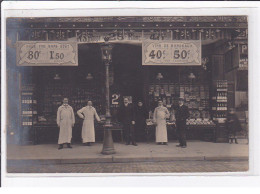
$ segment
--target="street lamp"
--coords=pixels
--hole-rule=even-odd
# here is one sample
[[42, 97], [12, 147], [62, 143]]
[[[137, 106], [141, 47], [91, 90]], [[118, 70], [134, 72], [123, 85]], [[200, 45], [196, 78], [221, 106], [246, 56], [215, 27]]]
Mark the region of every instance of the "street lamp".
[[111, 64], [112, 60], [112, 50], [113, 46], [107, 42], [108, 40], [109, 39], [105, 39], [105, 44], [104, 42], [101, 46], [102, 58], [102, 60], [105, 65], [105, 69], [106, 71], [105, 76], [106, 74], [106, 80], [105, 84], [106, 88], [106, 120], [104, 126], [104, 133], [103, 148], [101, 153], [107, 155], [116, 153], [115, 152], [115, 151], [113, 143], [111, 128], [112, 126], [111, 122], [110, 103], [109, 81], [109, 65]]

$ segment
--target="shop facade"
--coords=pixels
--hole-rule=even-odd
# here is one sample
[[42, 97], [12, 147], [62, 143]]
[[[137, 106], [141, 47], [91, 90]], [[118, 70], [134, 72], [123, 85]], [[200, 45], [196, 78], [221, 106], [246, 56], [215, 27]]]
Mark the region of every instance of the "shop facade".
[[[123, 141], [123, 132], [117, 117], [117, 111], [122, 101], [122, 97], [127, 96], [135, 106], [138, 100], [143, 101], [148, 113], [145, 135], [140, 141], [153, 141], [154, 127], [151, 121], [156, 102], [160, 99], [174, 116], [172, 108], [176, 105], [179, 97], [183, 97], [190, 112], [190, 117], [187, 121], [188, 131], [188, 139], [192, 139], [216, 142], [228, 142], [228, 133], [225, 122], [228, 110], [234, 108], [241, 112], [245, 112], [248, 108], [247, 104], [248, 100], [247, 71], [248, 64], [247, 49], [247, 16], [230, 16], [190, 17], [92, 17], [70, 18], [8, 18], [7, 23], [7, 87], [8, 117], [7, 128], [8, 142], [13, 143], [30, 144], [53, 143], [57, 141], [59, 131], [56, 122], [56, 112], [61, 103], [63, 97], [69, 97], [69, 102], [75, 112], [86, 105], [87, 100], [92, 100], [95, 107], [103, 122], [106, 118], [108, 104], [110, 109], [113, 137], [114, 141]], [[72, 42], [77, 45], [77, 66], [61, 66], [49, 64], [45, 66], [38, 66], [34, 64], [30, 66], [19, 66], [15, 58], [18, 42], [26, 42], [61, 43]], [[199, 41], [201, 49], [200, 65], [143, 65], [142, 56], [142, 45], [143, 41], [158, 42], [185, 41], [190, 42]], [[73, 130], [73, 142], [80, 142], [81, 128], [82, 122], [76, 115], [76, 124]], [[103, 141], [103, 124], [96, 124], [96, 134], [97, 141]], [[176, 139], [173, 122], [169, 119], [168, 126], [169, 140]], [[107, 57], [104, 51], [109, 52], [109, 69], [106, 69], [105, 58]], [[109, 86], [109, 99], [106, 95], [106, 86]], [[105, 82], [107, 77], [109, 77], [109, 83]], [[14, 119], [12, 115], [17, 115]]]

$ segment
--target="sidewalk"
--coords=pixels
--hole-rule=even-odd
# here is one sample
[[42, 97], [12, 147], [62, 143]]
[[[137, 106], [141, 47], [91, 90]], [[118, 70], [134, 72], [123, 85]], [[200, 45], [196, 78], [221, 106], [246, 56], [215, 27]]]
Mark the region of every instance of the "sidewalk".
[[52, 144], [34, 145], [21, 146], [17, 145], [8, 145], [7, 156], [8, 164], [13, 164], [26, 162], [26, 164], [30, 163], [49, 164], [81, 163], [127, 162], [137, 162], [170, 161], [193, 160], [248, 160], [248, 146], [244, 140], [240, 140], [238, 144], [203, 142], [188, 142], [188, 148], [182, 148], [176, 147], [177, 142], [169, 142], [168, 145], [157, 145], [154, 143], [140, 143], [136, 146], [129, 145], [127, 146], [121, 143], [113, 143], [117, 154], [109, 155], [101, 155], [102, 143], [96, 143], [92, 146], [83, 146], [79, 144], [75, 144], [72, 149], [65, 148], [61, 150], [57, 150], [57, 145]]

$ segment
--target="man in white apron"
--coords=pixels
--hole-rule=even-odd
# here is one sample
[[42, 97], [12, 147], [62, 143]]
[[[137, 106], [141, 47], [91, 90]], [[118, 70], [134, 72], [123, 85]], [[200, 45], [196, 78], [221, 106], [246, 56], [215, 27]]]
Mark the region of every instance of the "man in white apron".
[[92, 105], [92, 101], [88, 101], [87, 104], [87, 106], [77, 111], [78, 116], [84, 120], [82, 128], [82, 140], [84, 145], [89, 146], [90, 146], [92, 142], [95, 142], [95, 136], [94, 121], [95, 117], [99, 123], [100, 121], [100, 119], [97, 113], [95, 108]]
[[166, 118], [168, 118], [170, 114], [167, 108], [163, 106], [163, 103], [160, 99], [158, 102], [158, 107], [155, 108], [154, 113], [153, 120], [156, 126], [156, 135], [155, 133], [156, 138], [156, 142], [158, 145], [163, 144], [163, 145], [167, 145], [168, 140], [167, 135], [167, 131]]
[[73, 109], [69, 104], [68, 106], [68, 98], [64, 98], [63, 100], [63, 104], [58, 108], [57, 115], [57, 124], [60, 128], [59, 135], [58, 143], [59, 145], [58, 149], [62, 149], [64, 144], [66, 143], [68, 148], [73, 148], [71, 147], [72, 129], [73, 125], [74, 127], [75, 122], [75, 118], [74, 114]]

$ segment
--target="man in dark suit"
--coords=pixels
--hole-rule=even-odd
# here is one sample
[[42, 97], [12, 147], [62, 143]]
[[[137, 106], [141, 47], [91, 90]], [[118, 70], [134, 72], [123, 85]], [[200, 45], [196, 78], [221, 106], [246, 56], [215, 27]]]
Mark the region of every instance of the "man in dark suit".
[[186, 120], [189, 116], [189, 111], [187, 106], [185, 105], [184, 104], [184, 100], [185, 99], [181, 98], [179, 100], [179, 106], [177, 108], [175, 116], [176, 118], [176, 122], [177, 132], [179, 143], [180, 144], [176, 146], [179, 147], [185, 148], [187, 147], [186, 138]]
[[135, 108], [135, 133], [137, 137], [137, 140], [141, 141], [142, 140], [145, 138], [146, 119], [149, 117], [148, 112], [143, 104], [144, 103], [140, 100], [139, 100], [136, 107]]
[[126, 145], [128, 145], [131, 143], [133, 144], [131, 145], [137, 146], [135, 139], [135, 130], [133, 125], [135, 125], [135, 118], [134, 107], [129, 102], [128, 98], [124, 98], [124, 102], [122, 106], [120, 107], [119, 112], [119, 121], [122, 123], [124, 132], [125, 133]]

